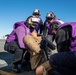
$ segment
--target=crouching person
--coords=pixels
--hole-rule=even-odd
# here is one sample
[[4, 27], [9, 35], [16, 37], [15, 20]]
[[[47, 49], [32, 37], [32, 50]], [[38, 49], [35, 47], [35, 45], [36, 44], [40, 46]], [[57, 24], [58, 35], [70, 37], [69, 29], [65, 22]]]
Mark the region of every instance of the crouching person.
[[57, 44], [57, 49], [58, 53], [54, 54], [50, 57], [50, 62], [49, 60], [51, 67], [52, 65], [53, 69], [60, 73], [62, 75], [76, 75], [76, 22], [69, 22], [65, 23], [60, 26], [59, 25], [58, 23], [54, 22], [53, 24], [52, 22], [52, 27], [51, 27], [53, 31], [56, 35], [55, 40]]
[[[43, 52], [43, 51], [40, 47], [40, 43], [42, 39], [42, 37], [36, 33], [34, 32], [32, 32], [31, 35], [28, 35], [24, 37], [24, 42], [29, 48], [29, 50], [28, 50], [30, 54], [30, 58], [31, 66], [32, 70], [35, 70], [36, 74], [37, 75], [48, 75], [48, 71], [52, 69], [50, 65], [48, 60], [47, 60], [46, 56]], [[28, 42], [28, 40], [29, 40], [29, 41]]]
[[[21, 72], [20, 67], [19, 69], [19, 65], [21, 65], [22, 64], [23, 56], [26, 50], [27, 51], [29, 48], [25, 45], [27, 44], [24, 44], [23, 40], [24, 36], [25, 36], [32, 33], [33, 32], [35, 32], [34, 28], [35, 29], [37, 25], [37, 23], [33, 23], [28, 25], [29, 24], [25, 24], [27, 23], [23, 21], [19, 22], [16, 22], [14, 25], [14, 29], [13, 30], [7, 38], [4, 46], [4, 49], [9, 52], [14, 54], [13, 62], [11, 63], [13, 63], [12, 66], [12, 71], [17, 72]], [[27, 57], [28, 60], [30, 58], [28, 57]], [[29, 56], [29, 52], [28, 55]], [[28, 39], [28, 41], [29, 41], [29, 40]]]

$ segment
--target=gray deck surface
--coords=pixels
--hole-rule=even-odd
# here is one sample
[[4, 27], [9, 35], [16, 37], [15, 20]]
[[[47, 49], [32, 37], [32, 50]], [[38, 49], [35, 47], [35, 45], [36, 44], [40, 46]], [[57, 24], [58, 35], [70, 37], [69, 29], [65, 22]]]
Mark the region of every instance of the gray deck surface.
[[[0, 60], [4, 60], [0, 62], [1, 67], [0, 68], [0, 75], [7, 75], [7, 73], [11, 73], [8, 75], [13, 75], [11, 74], [16, 75], [35, 75], [35, 72], [28, 69], [28, 68], [24, 70], [22, 70], [22, 73], [15, 73], [11, 71], [11, 65], [13, 57], [13, 54], [7, 53], [9, 52], [4, 51], [4, 45], [5, 41], [4, 40], [0, 40]], [[57, 74], [51, 74], [54, 75], [59, 75]], [[6, 64], [7, 64], [7, 65], [6, 66]], [[5, 65], [5, 66], [4, 67], [4, 65]], [[3, 67], [2, 68], [2, 66], [3, 66]], [[2, 73], [2, 71], [3, 71], [3, 72]], [[5, 74], [5, 72], [6, 72], [6, 73]]]

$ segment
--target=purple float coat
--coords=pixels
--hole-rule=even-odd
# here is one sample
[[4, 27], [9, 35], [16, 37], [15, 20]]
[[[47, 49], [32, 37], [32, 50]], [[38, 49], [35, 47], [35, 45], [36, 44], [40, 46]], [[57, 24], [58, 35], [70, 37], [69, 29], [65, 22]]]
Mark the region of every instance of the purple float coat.
[[[52, 35], [54, 34], [51, 28], [50, 27], [51, 23], [47, 20], [46, 19], [44, 23], [46, 24], [46, 28], [48, 29], [48, 34], [49, 32], [51, 36]], [[64, 23], [64, 22], [57, 18], [55, 18], [54, 22], [56, 22], [60, 25]]]
[[[64, 28], [62, 27], [69, 26], [69, 24], [72, 28], [72, 38], [70, 38], [70, 51], [72, 52], [76, 51], [76, 22], [68, 22], [70, 23], [65, 23], [60, 26], [59, 29]], [[74, 39], [74, 40], [73, 41], [73, 39]]]
[[[24, 21], [20, 21], [22, 22], [16, 22], [14, 25], [14, 29], [11, 33], [7, 38], [6, 40], [7, 42], [11, 42], [15, 40], [19, 40], [18, 41], [20, 48], [27, 48], [27, 47], [23, 42], [24, 35], [25, 37], [26, 35], [31, 33], [28, 27], [26, 27], [26, 24], [25, 26]], [[34, 31], [35, 31], [35, 30], [34, 29]]]

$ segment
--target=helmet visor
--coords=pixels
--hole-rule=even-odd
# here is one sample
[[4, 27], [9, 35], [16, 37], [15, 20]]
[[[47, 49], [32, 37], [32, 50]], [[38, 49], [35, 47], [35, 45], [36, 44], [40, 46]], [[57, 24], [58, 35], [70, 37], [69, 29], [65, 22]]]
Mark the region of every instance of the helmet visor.
[[34, 22], [32, 22], [34, 23], [30, 26], [35, 29], [38, 25], [38, 23]]
[[37, 16], [35, 15], [40, 16], [40, 14], [38, 13], [33, 13], [33, 15], [34, 15]]

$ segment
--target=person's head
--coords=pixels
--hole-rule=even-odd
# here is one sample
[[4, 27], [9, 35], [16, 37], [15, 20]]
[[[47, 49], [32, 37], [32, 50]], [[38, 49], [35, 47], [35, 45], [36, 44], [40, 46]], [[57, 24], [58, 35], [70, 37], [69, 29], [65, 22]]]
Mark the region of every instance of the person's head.
[[53, 21], [54, 23], [54, 20], [56, 17], [54, 13], [52, 12], [48, 12], [46, 15], [46, 20], [47, 20], [52, 23]]
[[30, 17], [26, 23], [26, 20], [24, 24], [29, 28], [29, 29], [33, 31], [38, 25], [38, 22], [36, 21], [32, 21], [32, 17]]
[[34, 29], [38, 26], [38, 22], [34, 22], [29, 26]]
[[34, 16], [39, 17], [41, 15], [39, 9], [35, 9], [32, 14]]
[[25, 20], [24, 24], [31, 30], [33, 30], [37, 27], [39, 23], [37, 19], [33, 19], [35, 18], [31, 16], [26, 19], [28, 20]]
[[35, 28], [36, 30], [36, 28], [38, 25], [38, 23], [37, 22], [33, 22], [33, 23], [28, 25], [28, 27], [32, 32]]
[[56, 35], [56, 33], [59, 27], [59, 24], [56, 22], [52, 22], [50, 26], [51, 26], [51, 28]]

